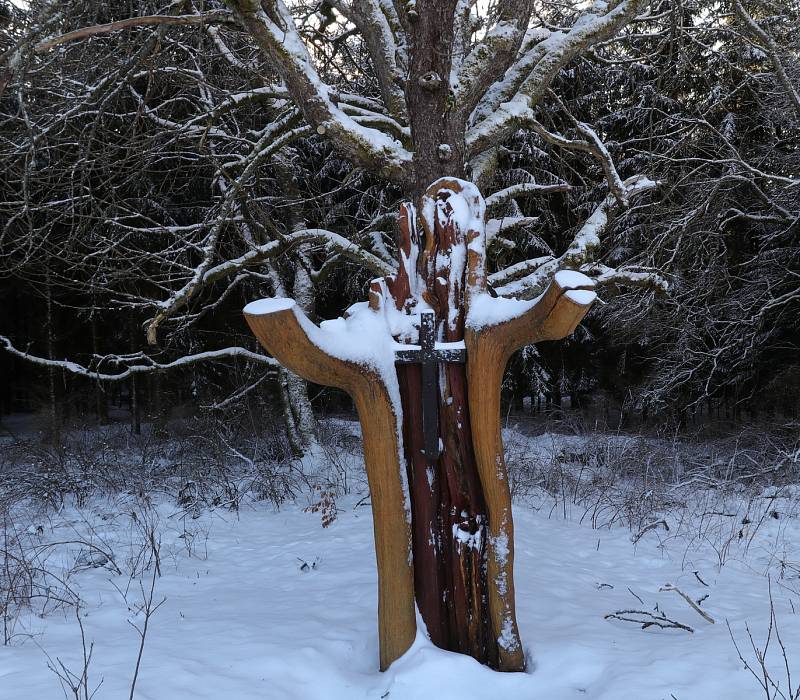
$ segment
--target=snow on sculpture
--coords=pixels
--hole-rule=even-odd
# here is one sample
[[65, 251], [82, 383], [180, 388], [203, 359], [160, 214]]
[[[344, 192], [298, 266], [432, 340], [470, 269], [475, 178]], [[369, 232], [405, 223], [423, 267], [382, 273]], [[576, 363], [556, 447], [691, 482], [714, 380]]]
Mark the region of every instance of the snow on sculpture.
[[416, 634], [415, 603], [433, 642], [444, 649], [466, 653], [499, 670], [522, 671], [526, 663], [515, 617], [513, 570], [513, 526], [510, 493], [500, 430], [500, 387], [507, 360], [516, 349], [537, 341], [561, 339], [572, 332], [595, 300], [594, 281], [577, 271], [559, 270], [541, 296], [529, 301], [493, 296], [487, 285], [485, 203], [475, 184], [453, 178], [440, 178], [421, 197], [419, 213], [409, 203], [401, 206], [398, 272], [372, 281], [368, 301], [353, 305], [342, 318], [314, 325], [290, 299], [266, 299], [246, 305], [245, 318], [261, 343], [282, 365], [311, 381], [347, 390], [356, 404], [362, 428], [365, 460], [372, 503], [378, 576], [380, 667], [385, 669], [409, 648]]

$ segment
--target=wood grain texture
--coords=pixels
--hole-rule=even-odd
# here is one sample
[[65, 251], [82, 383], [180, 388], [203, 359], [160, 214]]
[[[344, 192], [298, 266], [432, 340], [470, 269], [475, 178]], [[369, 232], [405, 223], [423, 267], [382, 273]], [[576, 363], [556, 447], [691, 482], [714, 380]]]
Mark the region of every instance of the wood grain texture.
[[[467, 325], [465, 332], [467, 355], [467, 377], [474, 449], [488, 512], [488, 535], [487, 572], [489, 583], [489, 609], [493, 633], [500, 642], [498, 668], [505, 671], [522, 671], [525, 667], [525, 658], [516, 620], [513, 570], [514, 552], [514, 533], [510, 491], [501, 435], [500, 394], [504, 371], [511, 354], [522, 346], [541, 341], [563, 338], [572, 333], [592, 304], [578, 304], [565, 294], [565, 290], [554, 280], [536, 305], [520, 316], [502, 323], [477, 329]], [[479, 286], [484, 278], [482, 271], [471, 269], [468, 273]], [[483, 262], [473, 258], [472, 266]]]
[[[470, 655], [481, 663], [496, 667], [497, 641], [492, 631], [488, 613], [488, 582], [486, 574], [486, 510], [474, 452], [468, 403], [468, 385], [464, 363], [441, 362], [438, 373], [439, 435], [443, 448], [439, 457], [428, 465], [419, 465], [419, 448], [412, 442], [405, 446], [409, 462], [414, 464], [415, 488], [413, 492], [415, 541], [414, 546], [415, 562], [424, 562], [425, 569], [415, 574], [417, 601], [432, 641], [442, 648]], [[429, 186], [420, 204], [420, 211], [428, 212], [419, 223], [424, 235], [424, 248], [419, 255], [419, 280], [423, 298], [436, 312], [438, 338], [445, 342], [463, 341], [466, 309], [464, 305], [466, 241], [481, 231], [462, 230], [459, 216], [455, 215], [451, 198], [464, 192], [462, 180], [441, 177]], [[422, 466], [430, 471], [431, 478], [419, 477]], [[411, 393], [404, 402], [404, 419], [406, 404], [413, 404], [415, 397]], [[428, 577], [428, 570], [435, 570], [438, 577]], [[412, 441], [416, 433], [409, 431]]]
[[410, 553], [410, 533], [401, 476], [395, 414], [387, 388], [379, 375], [369, 367], [339, 359], [326, 353], [311, 341], [303, 326], [310, 323], [296, 306], [261, 314], [244, 313], [246, 320], [259, 341], [284, 367], [308, 380], [322, 385], [339, 387], [351, 395], [357, 407], [363, 435], [364, 457], [372, 503], [375, 544], [378, 574], [378, 610], [381, 670], [385, 670], [412, 645], [416, 632], [413, 577]]
[[[444, 449], [437, 459], [424, 456], [421, 373], [419, 365], [399, 364], [398, 377], [403, 413], [403, 443], [413, 515], [413, 528], [409, 522], [401, 471], [396, 416], [384, 379], [369, 366], [332, 357], [312, 341], [317, 330], [296, 306], [277, 306], [265, 313], [244, 315], [261, 344], [285, 367], [308, 380], [348, 391], [356, 404], [362, 428], [365, 460], [372, 502], [379, 589], [380, 668], [384, 670], [410, 647], [416, 634], [415, 598], [432, 640], [442, 648], [465, 653], [502, 671], [524, 671], [525, 657], [516, 622], [513, 572], [514, 538], [510, 491], [501, 438], [500, 387], [510, 354], [526, 344], [563, 338], [572, 333], [591, 305], [560, 286], [556, 277], [538, 301], [515, 317], [478, 327], [469, 326], [469, 305], [486, 293], [485, 235], [482, 226], [462, 232], [453, 220], [449, 196], [464, 192], [461, 181], [443, 177], [428, 188], [423, 199], [442, 209], [432, 220], [421, 219], [425, 245], [421, 251], [413, 207], [403, 207], [400, 225], [400, 266], [397, 275], [371, 281], [368, 307], [378, 315], [391, 306], [401, 312], [414, 313], [417, 294], [436, 311], [442, 341], [465, 341], [466, 364], [444, 363], [439, 372], [439, 432]], [[467, 269], [449, 267], [456, 247]], [[479, 196], [472, 194], [473, 206], [484, 207]]]

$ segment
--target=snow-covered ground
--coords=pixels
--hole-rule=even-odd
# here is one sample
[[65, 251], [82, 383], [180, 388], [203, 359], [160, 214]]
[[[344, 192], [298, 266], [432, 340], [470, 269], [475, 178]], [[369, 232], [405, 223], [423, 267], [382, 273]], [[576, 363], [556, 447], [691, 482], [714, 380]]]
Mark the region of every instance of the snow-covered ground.
[[[769, 573], [775, 613], [794, 683], [800, 682], [800, 525], [797, 494], [790, 488], [731, 505], [737, 494], [713, 498], [697, 493], [697, 502], [665, 514], [670, 531], [660, 525], [649, 529], [634, 544], [631, 530], [620, 525], [595, 529], [585, 506], [533, 499], [516, 507], [516, 586], [520, 629], [529, 657], [528, 673], [500, 675], [468, 658], [436, 649], [420, 633], [413, 647], [384, 674], [377, 671], [376, 581], [370, 508], [355, 494], [337, 498], [337, 519], [326, 529], [304, 499], [277, 510], [264, 502], [245, 502], [237, 514], [221, 508], [190, 514], [165, 497], [137, 497], [91, 498], [80, 509], [72, 505], [57, 513], [28, 513], [25, 535], [53, 572], [71, 570], [77, 557], [81, 566], [65, 582], [81, 596], [80, 615], [90, 659], [87, 686], [97, 700], [128, 697], [136, 663], [144, 614], [140, 609], [154, 579], [152, 606], [162, 603], [150, 618], [134, 696], [143, 700], [355, 699], [502, 698], [516, 699], [748, 700], [765, 695], [738, 657], [726, 621], [747, 660], [757, 663], [744, 625], [749, 625], [756, 647], [763, 648], [770, 619]], [[16, 620], [10, 645], [0, 647], [0, 700], [54, 700], [65, 695], [48, 663], [81, 676], [83, 667], [81, 631], [72, 606], [40, 616], [24, 610]], [[694, 633], [605, 619], [610, 612], [628, 610], [655, 611], [694, 629]], [[789, 698], [781, 649], [773, 629], [767, 661], [772, 676]], [[154, 550], [143, 541], [152, 530], [159, 552], [160, 578], [150, 566], [139, 580], [128, 572], [144, 569]], [[709, 623], [675, 591], [658, 591], [670, 583], [691, 597], [716, 623]]]

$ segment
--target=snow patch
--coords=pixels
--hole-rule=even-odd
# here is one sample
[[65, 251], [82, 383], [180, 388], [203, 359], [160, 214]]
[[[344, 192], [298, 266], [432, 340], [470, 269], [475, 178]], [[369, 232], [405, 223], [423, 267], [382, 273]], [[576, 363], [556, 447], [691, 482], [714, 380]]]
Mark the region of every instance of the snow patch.
[[485, 292], [471, 296], [467, 319], [467, 325], [474, 329], [497, 325], [521, 316], [533, 307], [541, 297], [531, 300], [523, 300], [501, 297], [494, 297]]
[[516, 651], [519, 647], [519, 641], [513, 630], [513, 624], [510, 619], [506, 618], [503, 623], [502, 629], [497, 641], [501, 647], [508, 651]]
[[244, 307], [243, 312], [250, 315], [265, 315], [289, 309], [296, 305], [295, 300], [290, 298], [264, 298], [249, 303]]
[[595, 287], [594, 280], [579, 272], [574, 270], [560, 270], [555, 275], [555, 280], [562, 289], [572, 289], [580, 287]]
[[594, 302], [596, 298], [596, 293], [589, 290], [569, 290], [565, 292], [565, 296], [572, 301], [582, 306], [587, 306]]

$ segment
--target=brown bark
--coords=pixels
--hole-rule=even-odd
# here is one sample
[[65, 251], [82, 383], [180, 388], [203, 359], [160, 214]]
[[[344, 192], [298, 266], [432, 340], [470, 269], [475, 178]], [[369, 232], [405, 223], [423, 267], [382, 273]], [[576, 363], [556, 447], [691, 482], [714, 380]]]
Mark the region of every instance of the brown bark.
[[[405, 451], [411, 487], [413, 547], [415, 566], [415, 590], [418, 606], [432, 641], [442, 648], [471, 655], [480, 662], [494, 666], [497, 658], [496, 640], [492, 638], [487, 612], [487, 585], [485, 559], [485, 526], [487, 515], [473, 450], [467, 394], [466, 367], [462, 364], [441, 364], [437, 390], [439, 395], [439, 432], [443, 449], [438, 459], [431, 459], [423, 453], [422, 404], [421, 376], [417, 365], [398, 366], [403, 407]], [[438, 338], [445, 342], [463, 341], [464, 335], [464, 273], [436, 262], [466, 257], [465, 233], [451, 220], [445, 225], [435, 216], [434, 230], [425, 230], [425, 247], [418, 264], [418, 278], [423, 285], [422, 296], [436, 311]]]
[[467, 115], [459, 114], [453, 107], [449, 86], [450, 71], [453, 57], [455, 0], [418, 0], [415, 4], [417, 16], [410, 26], [410, 39], [411, 45], [409, 75], [406, 84], [406, 96], [414, 153], [412, 186], [415, 199], [421, 195], [431, 183], [443, 176], [463, 177], [466, 160], [465, 121]]
[[554, 280], [539, 302], [523, 315], [497, 325], [475, 329], [467, 328], [465, 334], [468, 361], [467, 376], [470, 388], [469, 405], [474, 434], [473, 439], [489, 515], [488, 528], [487, 576], [489, 580], [489, 610], [492, 632], [496, 639], [503, 638], [498, 663], [499, 670], [522, 670], [525, 664], [524, 653], [519, 637], [515, 614], [513, 566], [514, 558], [514, 538], [510, 488], [504, 458], [500, 425], [500, 389], [506, 364], [514, 351], [525, 345], [540, 341], [559, 339], [570, 335], [591, 306], [574, 302]]

